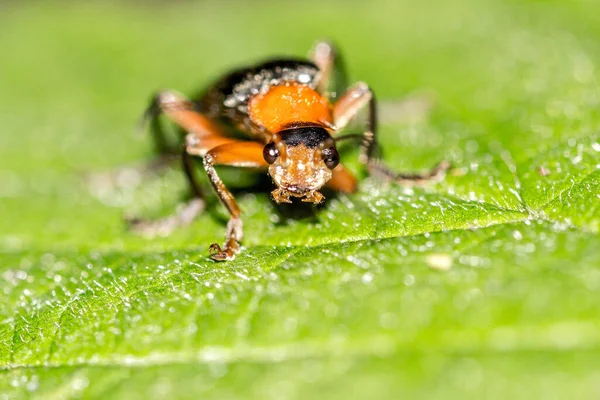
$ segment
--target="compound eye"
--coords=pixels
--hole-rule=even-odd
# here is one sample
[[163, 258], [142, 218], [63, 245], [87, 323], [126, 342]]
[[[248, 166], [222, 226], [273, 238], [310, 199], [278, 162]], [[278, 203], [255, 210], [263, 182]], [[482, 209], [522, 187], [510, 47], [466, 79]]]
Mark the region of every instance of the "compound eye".
[[323, 158], [323, 160], [328, 168], [332, 170], [338, 165], [340, 161], [340, 157], [338, 152], [336, 148], [335, 147], [331, 147], [331, 148], [324, 149], [322, 152]]
[[263, 152], [263, 156], [265, 160], [268, 164], [273, 164], [277, 158], [280, 154], [278, 149], [276, 147], [275, 143], [271, 142], [264, 147]]

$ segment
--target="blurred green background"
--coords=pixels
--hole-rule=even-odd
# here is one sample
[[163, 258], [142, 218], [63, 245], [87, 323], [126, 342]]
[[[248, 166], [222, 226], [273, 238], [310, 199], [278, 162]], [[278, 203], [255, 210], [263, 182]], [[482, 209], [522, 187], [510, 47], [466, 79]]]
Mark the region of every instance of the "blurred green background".
[[[600, 254], [600, 96], [597, 73], [600, 57], [600, 17], [597, 1], [404, 0], [259, 2], [0, 2], [0, 395], [0, 399], [27, 398], [415, 398], [599, 398]], [[240, 203], [245, 216], [245, 252], [232, 263], [216, 264], [207, 259], [207, 245], [223, 237], [226, 214], [215, 202], [198, 221], [168, 237], [149, 240], [126, 231], [122, 215], [162, 216], [170, 213], [185, 196], [185, 183], [179, 170], [141, 179], [135, 174], [116, 182], [98, 178], [125, 165], [137, 165], [154, 157], [150, 138], [135, 134], [135, 124], [151, 93], [164, 87], [192, 94], [228, 69], [276, 55], [304, 56], [317, 38], [331, 38], [342, 48], [352, 81], [367, 81], [382, 101], [382, 140], [386, 161], [399, 170], [421, 170], [447, 158], [456, 167], [444, 182], [423, 188], [388, 187], [366, 178], [359, 194], [330, 198], [324, 209], [294, 218], [294, 208], [277, 209], [266, 192], [240, 191]], [[249, 178], [224, 170], [231, 185], [242, 189]]]

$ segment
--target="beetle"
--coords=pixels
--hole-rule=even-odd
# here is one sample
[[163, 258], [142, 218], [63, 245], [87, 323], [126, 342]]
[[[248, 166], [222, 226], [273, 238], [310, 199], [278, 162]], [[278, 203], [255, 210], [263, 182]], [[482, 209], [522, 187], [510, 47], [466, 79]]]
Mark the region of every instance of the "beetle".
[[[448, 162], [442, 162], [425, 173], [406, 174], [394, 172], [373, 156], [377, 140], [377, 109], [375, 95], [366, 83], [359, 82], [348, 88], [345, 69], [339, 53], [329, 41], [317, 41], [307, 59], [291, 58], [270, 60], [253, 66], [236, 70], [219, 79], [197, 98], [189, 99], [175, 91], [165, 90], [154, 95], [144, 115], [144, 120], [154, 122], [162, 114], [169, 118], [185, 132], [182, 156], [183, 167], [194, 197], [176, 216], [159, 221], [135, 221], [135, 229], [142, 232], [159, 231], [168, 232], [175, 226], [191, 222], [204, 208], [203, 193], [193, 174], [193, 156], [202, 158], [204, 168], [217, 195], [229, 214], [224, 245], [214, 243], [209, 246], [210, 257], [217, 261], [233, 260], [239, 252], [243, 233], [241, 211], [234, 197], [218, 175], [215, 166], [222, 165], [267, 170], [276, 187], [271, 194], [276, 203], [290, 203], [294, 197], [304, 202], [319, 204], [325, 199], [319, 190], [324, 186], [342, 193], [351, 193], [357, 190], [358, 182], [352, 173], [342, 165], [336, 145], [343, 140], [352, 139], [361, 141], [359, 162], [365, 165], [368, 172], [391, 181], [409, 182], [424, 181], [441, 177], [449, 167]], [[362, 134], [338, 135], [364, 106], [368, 114]], [[231, 134], [235, 132], [243, 134], [243, 140]], [[154, 135], [160, 141], [164, 140], [160, 135]]]

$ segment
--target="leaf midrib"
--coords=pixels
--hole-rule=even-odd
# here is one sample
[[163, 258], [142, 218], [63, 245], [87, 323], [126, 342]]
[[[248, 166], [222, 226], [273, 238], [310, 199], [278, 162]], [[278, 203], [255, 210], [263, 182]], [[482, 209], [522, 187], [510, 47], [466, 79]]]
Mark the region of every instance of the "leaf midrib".
[[[389, 335], [373, 335], [364, 340], [356, 340], [353, 346], [344, 345], [340, 349], [320, 342], [316, 344], [309, 341], [277, 346], [205, 346], [195, 351], [167, 352], [158, 352], [143, 356], [123, 355], [73, 362], [48, 362], [13, 364], [0, 366], [0, 374], [13, 371], [51, 368], [55, 369], [76, 367], [141, 368], [175, 365], [205, 365], [242, 362], [272, 364], [291, 361], [337, 357], [355, 358], [376, 356], [377, 357], [388, 357], [431, 354], [432, 351], [442, 351], [448, 355], [491, 355], [520, 354], [527, 352], [557, 354], [566, 352], [600, 352], [600, 346], [597, 340], [592, 343], [588, 342], [564, 348], [546, 341], [539, 342], [536, 346], [522, 345], [502, 347], [498, 346], [465, 346], [463, 340], [456, 342], [452, 347], [446, 342], [441, 346], [436, 346], [432, 343], [421, 343], [397, 346], [392, 344], [393, 338]], [[554, 326], [559, 327], [563, 325], [564, 321], [550, 325], [536, 325], [520, 326], [526, 331], [551, 330]], [[578, 325], [594, 325], [596, 321], [578, 321]], [[450, 331], [458, 337], [462, 337], [463, 331]]]

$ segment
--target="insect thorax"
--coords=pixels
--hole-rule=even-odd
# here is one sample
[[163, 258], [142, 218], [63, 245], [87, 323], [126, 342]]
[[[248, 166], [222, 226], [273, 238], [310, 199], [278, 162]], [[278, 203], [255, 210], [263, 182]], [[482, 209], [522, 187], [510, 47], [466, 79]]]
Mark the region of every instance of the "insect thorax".
[[200, 98], [198, 102], [202, 110], [210, 116], [226, 120], [237, 126], [247, 125], [247, 129], [252, 130], [248, 117], [248, 103], [254, 96], [266, 93], [271, 87], [280, 85], [289, 82], [295, 82], [315, 88], [320, 78], [320, 72], [317, 66], [308, 61], [292, 59], [280, 59], [263, 63], [253, 67], [236, 70], [227, 75], [210, 88], [206, 94]]

